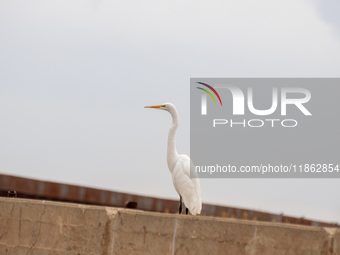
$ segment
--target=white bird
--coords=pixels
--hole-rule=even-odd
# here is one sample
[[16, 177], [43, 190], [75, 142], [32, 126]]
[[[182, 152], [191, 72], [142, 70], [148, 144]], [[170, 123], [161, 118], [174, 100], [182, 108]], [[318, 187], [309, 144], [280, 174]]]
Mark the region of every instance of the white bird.
[[199, 178], [192, 173], [190, 179], [190, 166], [192, 163], [189, 157], [183, 154], [179, 155], [177, 152], [176, 147], [175, 136], [177, 128], [179, 124], [179, 119], [178, 114], [176, 108], [172, 103], [166, 103], [161, 105], [147, 106], [144, 108], [151, 108], [163, 110], [167, 111], [171, 114], [172, 118], [172, 125], [169, 131], [168, 137], [167, 154], [167, 163], [170, 171], [172, 175], [173, 184], [177, 192], [180, 197], [180, 203], [179, 212], [181, 215], [182, 209], [182, 198], [186, 208], [186, 214], [188, 214], [188, 208], [192, 215], [200, 214], [202, 207], [200, 184]]

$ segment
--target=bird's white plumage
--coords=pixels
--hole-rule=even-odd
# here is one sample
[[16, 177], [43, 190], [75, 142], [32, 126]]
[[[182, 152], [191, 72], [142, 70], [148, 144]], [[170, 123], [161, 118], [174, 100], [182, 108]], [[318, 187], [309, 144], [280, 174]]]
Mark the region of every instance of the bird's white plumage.
[[201, 212], [202, 206], [200, 184], [199, 180], [197, 176], [192, 176], [196, 173], [191, 173], [191, 179], [190, 176], [190, 165], [193, 164], [190, 159], [187, 155], [179, 155], [177, 152], [175, 142], [175, 134], [179, 123], [179, 119], [177, 111], [174, 105], [170, 103], [166, 103], [161, 105], [146, 107], [148, 108], [152, 108], [164, 110], [168, 111], [172, 117], [172, 125], [169, 131], [168, 139], [167, 156], [167, 161], [169, 169], [172, 175], [173, 184], [177, 192], [182, 198], [185, 205], [189, 210], [192, 215], [196, 215]]
[[190, 178], [190, 162], [191, 164], [190, 158], [186, 155], [179, 155], [177, 162], [172, 172], [172, 176], [173, 184], [177, 192], [182, 198], [185, 205], [189, 210], [191, 214], [196, 215], [200, 213], [202, 208], [201, 196], [200, 187], [200, 183], [198, 178]]

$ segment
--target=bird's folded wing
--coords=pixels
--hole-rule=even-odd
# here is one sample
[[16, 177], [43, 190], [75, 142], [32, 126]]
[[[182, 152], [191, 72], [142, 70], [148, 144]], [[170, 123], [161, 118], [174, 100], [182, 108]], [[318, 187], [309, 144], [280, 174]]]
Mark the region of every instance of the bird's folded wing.
[[175, 186], [179, 193], [182, 198], [185, 205], [189, 210], [191, 214], [195, 215], [200, 213], [202, 205], [201, 204], [201, 200], [199, 194], [197, 194], [197, 191], [195, 186], [193, 180], [190, 179], [190, 160], [189, 162], [183, 161], [179, 161], [176, 165], [173, 172], [173, 181]]

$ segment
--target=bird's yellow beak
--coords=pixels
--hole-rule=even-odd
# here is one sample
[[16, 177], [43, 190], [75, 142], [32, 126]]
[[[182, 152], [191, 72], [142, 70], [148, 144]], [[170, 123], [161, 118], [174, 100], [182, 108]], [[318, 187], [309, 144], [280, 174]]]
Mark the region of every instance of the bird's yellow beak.
[[143, 108], [156, 108], [165, 107], [165, 105], [156, 105], [152, 106], [146, 106]]

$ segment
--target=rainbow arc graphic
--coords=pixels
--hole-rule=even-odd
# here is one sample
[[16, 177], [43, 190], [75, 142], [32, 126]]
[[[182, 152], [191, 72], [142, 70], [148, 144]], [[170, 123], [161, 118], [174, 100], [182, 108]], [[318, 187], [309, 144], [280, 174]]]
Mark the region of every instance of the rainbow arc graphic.
[[[211, 86], [207, 84], [201, 82], [197, 82], [197, 83], [205, 86], [211, 90], [218, 98], [221, 105], [222, 107], [222, 102], [220, 97], [216, 90]], [[196, 88], [204, 91], [205, 91], [213, 100], [215, 104], [216, 105], [217, 105], [216, 101], [212, 93], [206, 89], [199, 87]]]

